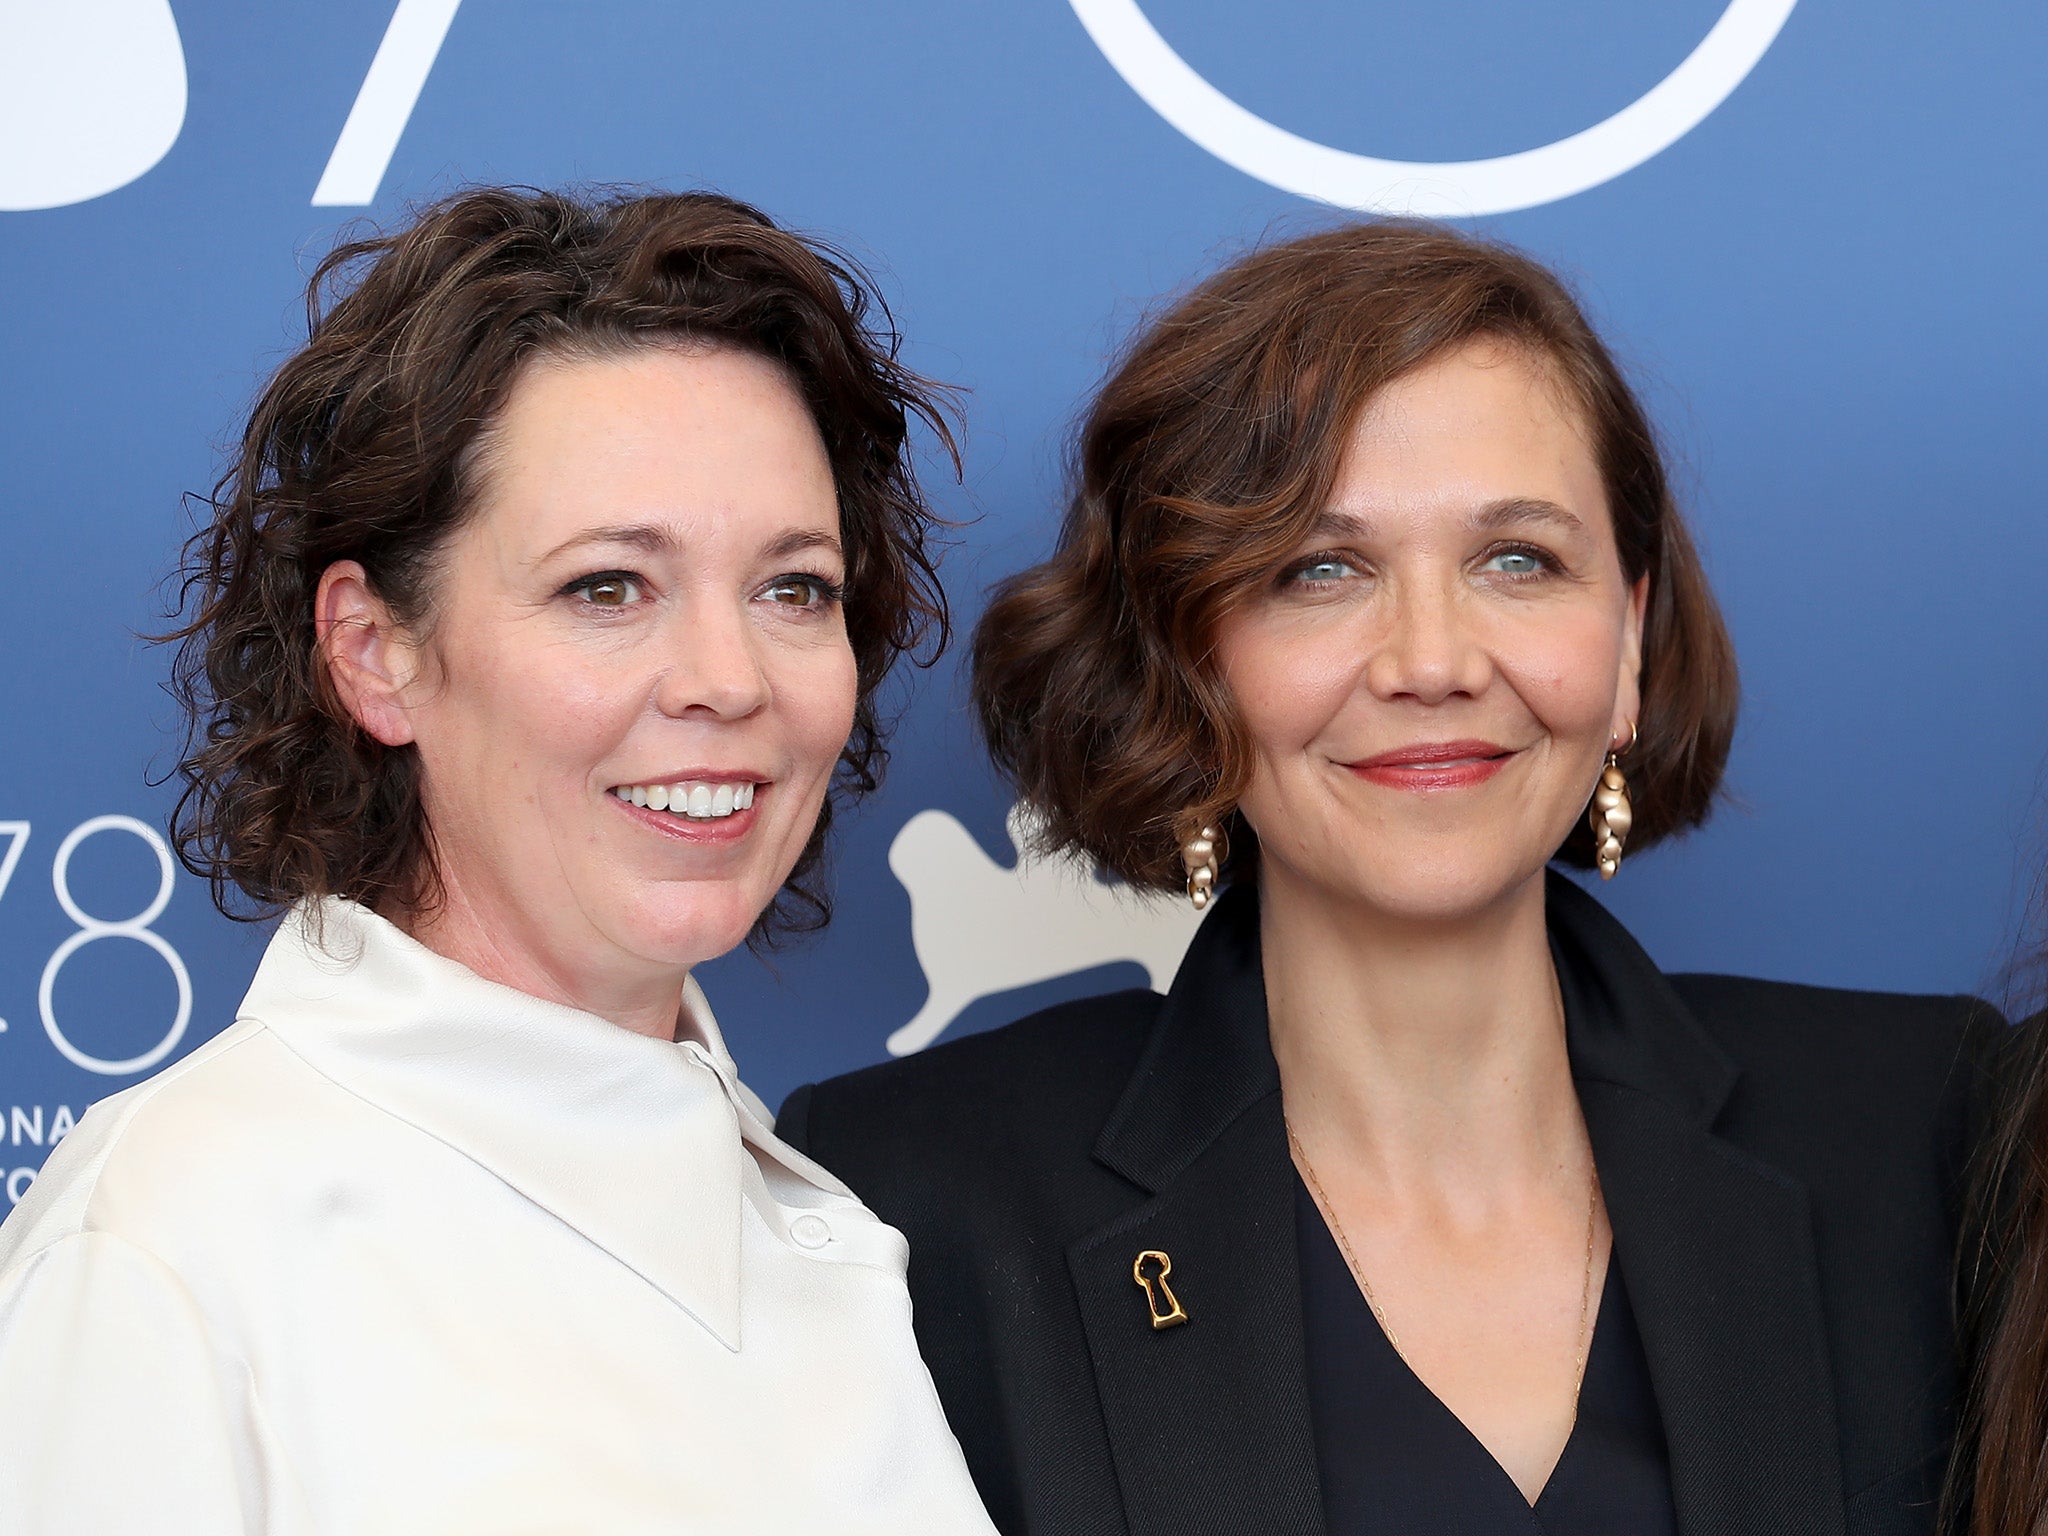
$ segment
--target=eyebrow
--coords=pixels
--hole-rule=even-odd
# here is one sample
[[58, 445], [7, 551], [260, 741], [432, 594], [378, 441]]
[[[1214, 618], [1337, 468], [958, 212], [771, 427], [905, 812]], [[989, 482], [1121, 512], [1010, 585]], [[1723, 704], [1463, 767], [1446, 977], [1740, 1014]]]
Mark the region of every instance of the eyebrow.
[[625, 545], [647, 553], [664, 553], [674, 548], [674, 541], [664, 529], [645, 524], [584, 529], [535, 559], [535, 565], [545, 565], [574, 550], [595, 545]]
[[[677, 548], [677, 542], [666, 528], [651, 524], [637, 524], [586, 529], [541, 555], [534, 564], [545, 565], [572, 551], [591, 546], [622, 545], [650, 554], [668, 554]], [[837, 556], [842, 554], [840, 540], [829, 532], [813, 529], [796, 529], [784, 534], [768, 546], [764, 553], [768, 558], [777, 559], [812, 549], [826, 550]]]
[[769, 546], [765, 553], [775, 559], [811, 550], [823, 550], [843, 559], [842, 547], [838, 537], [825, 531], [812, 529], [798, 529], [785, 534]]
[[[1582, 531], [1585, 525], [1581, 518], [1560, 504], [1542, 498], [1508, 497], [1484, 504], [1468, 515], [1464, 522], [1471, 532], [1485, 533], [1519, 525], [1546, 524], [1568, 531]], [[1369, 542], [1378, 531], [1371, 520], [1338, 509], [1328, 509], [1319, 514], [1311, 530], [1312, 538], [1331, 537]]]
[[1567, 531], [1582, 531], [1585, 526], [1581, 518], [1560, 504], [1539, 498], [1522, 498], [1516, 497], [1492, 502], [1476, 510], [1468, 520], [1468, 526], [1477, 532], [1492, 531], [1513, 525], [1533, 523], [1552, 525]]
[[1311, 538], [1351, 539], [1369, 543], [1375, 530], [1369, 521], [1353, 514], [1333, 509], [1326, 509], [1319, 513], [1310, 530]]

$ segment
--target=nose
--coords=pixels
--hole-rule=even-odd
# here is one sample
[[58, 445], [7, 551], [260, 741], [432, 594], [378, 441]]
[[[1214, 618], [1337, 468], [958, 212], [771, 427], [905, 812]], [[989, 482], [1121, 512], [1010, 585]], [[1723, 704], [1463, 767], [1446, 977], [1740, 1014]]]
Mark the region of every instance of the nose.
[[760, 651], [760, 638], [743, 605], [711, 602], [690, 605], [688, 612], [678, 614], [666, 641], [673, 659], [658, 683], [655, 702], [664, 714], [676, 718], [699, 716], [724, 720], [743, 719], [767, 705], [772, 690]]
[[1392, 595], [1386, 626], [1377, 638], [1366, 669], [1366, 684], [1378, 698], [1436, 704], [1459, 695], [1474, 696], [1484, 688], [1488, 672], [1485, 651], [1472, 634], [1455, 592], [1439, 583], [1401, 583]]

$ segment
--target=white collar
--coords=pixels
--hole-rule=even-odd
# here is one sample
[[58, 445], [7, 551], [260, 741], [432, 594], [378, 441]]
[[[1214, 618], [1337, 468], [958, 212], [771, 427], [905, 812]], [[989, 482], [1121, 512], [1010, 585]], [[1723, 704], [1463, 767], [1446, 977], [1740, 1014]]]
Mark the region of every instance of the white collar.
[[774, 1139], [758, 1100], [740, 1085], [710, 1007], [692, 978], [684, 1005], [704, 1043], [656, 1041], [598, 1017], [496, 984], [432, 952], [362, 905], [332, 897], [300, 904], [289, 913], [267, 949], [242, 1007], [321, 1074], [476, 1161], [656, 1286], [732, 1349], [739, 1349], [743, 1137], [816, 1186], [843, 1195], [845, 1187]]

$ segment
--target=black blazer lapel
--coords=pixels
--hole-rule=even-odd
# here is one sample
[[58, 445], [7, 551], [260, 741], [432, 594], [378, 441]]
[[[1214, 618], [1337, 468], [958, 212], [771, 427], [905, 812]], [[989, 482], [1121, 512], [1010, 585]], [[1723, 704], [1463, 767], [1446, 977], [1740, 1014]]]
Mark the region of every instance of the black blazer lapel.
[[1554, 878], [1550, 894], [1551, 932], [1565, 994], [1574, 1072], [1616, 1240], [1615, 1251], [1633, 1303], [1666, 1431], [1679, 1527], [1688, 1536], [1841, 1536], [1847, 1528], [1836, 1409], [1810, 1203], [1804, 1186], [1712, 1135], [1712, 1124], [1736, 1084], [1737, 1072], [1625, 930], [1578, 888]]
[[1652, 1099], [1613, 1084], [1581, 1081], [1581, 1099], [1616, 1240], [1616, 1254], [1632, 1300], [1666, 1432], [1679, 1528], [1689, 1536], [1839, 1536], [1847, 1530], [1833, 1385], [1826, 1348], [1810, 1207], [1803, 1187], [1749, 1160]]
[[[1277, 1076], [1267, 1039], [1255, 902], [1243, 894], [1224, 896], [1184, 962], [1132, 1081], [1097, 1145], [1096, 1157], [1153, 1197], [1069, 1247], [1068, 1256], [1131, 1536], [1241, 1536], [1247, 1532], [1321, 1536], [1323, 1516], [1306, 1390], [1292, 1178]], [[1171, 1258], [1169, 1283], [1188, 1320], [1155, 1331], [1145, 1290], [1133, 1278], [1133, 1261], [1148, 1250]]]
[[[1321, 1535], [1323, 1515], [1306, 1394], [1291, 1173], [1277, 1091], [1230, 1128], [1166, 1193], [1073, 1246], [1068, 1254], [1131, 1536], [1240, 1536], [1247, 1532]], [[1152, 1328], [1145, 1291], [1133, 1280], [1134, 1259], [1147, 1250], [1167, 1254], [1172, 1265], [1168, 1282], [1189, 1320], [1162, 1330]]]

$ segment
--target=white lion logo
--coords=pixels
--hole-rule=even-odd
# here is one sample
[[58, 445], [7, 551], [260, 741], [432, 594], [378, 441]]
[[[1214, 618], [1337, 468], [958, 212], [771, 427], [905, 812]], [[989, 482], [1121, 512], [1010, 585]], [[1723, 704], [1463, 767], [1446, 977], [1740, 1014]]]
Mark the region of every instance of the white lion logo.
[[1008, 816], [1008, 832], [1020, 856], [1012, 869], [990, 859], [956, 818], [928, 809], [907, 821], [891, 845], [889, 865], [911, 898], [914, 949], [929, 986], [928, 1000], [913, 1019], [887, 1037], [891, 1055], [909, 1055], [930, 1045], [968, 1004], [982, 997], [1125, 959], [1144, 966], [1156, 990], [1168, 987], [1200, 918], [1185, 902], [1103, 884], [1083, 860], [1034, 856], [1030, 815], [1020, 804]]

